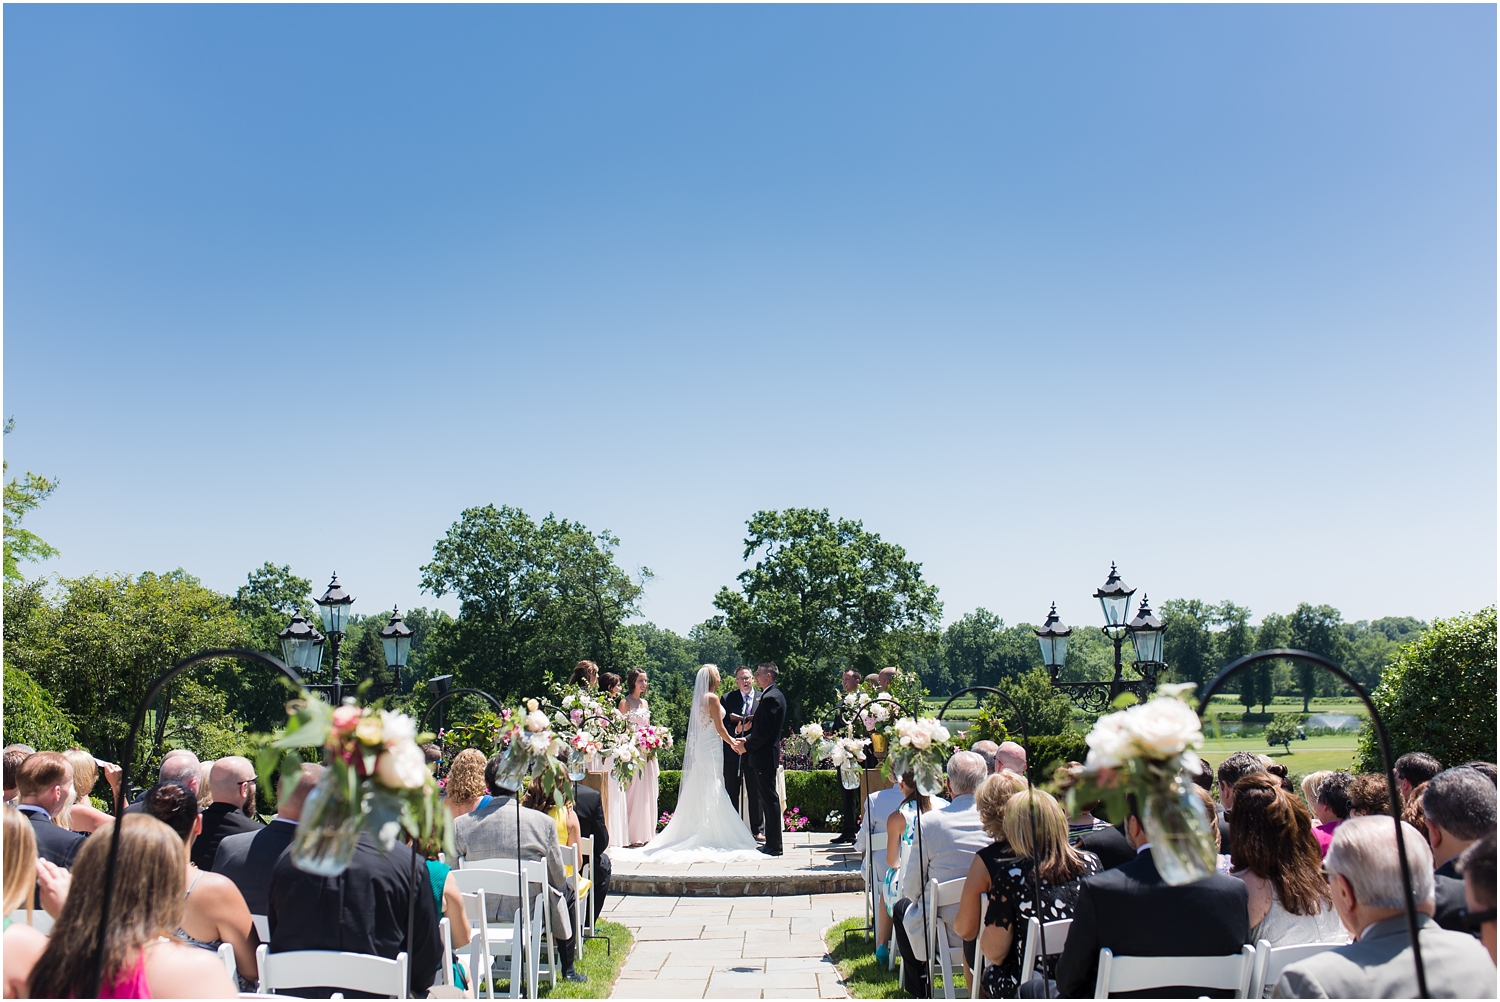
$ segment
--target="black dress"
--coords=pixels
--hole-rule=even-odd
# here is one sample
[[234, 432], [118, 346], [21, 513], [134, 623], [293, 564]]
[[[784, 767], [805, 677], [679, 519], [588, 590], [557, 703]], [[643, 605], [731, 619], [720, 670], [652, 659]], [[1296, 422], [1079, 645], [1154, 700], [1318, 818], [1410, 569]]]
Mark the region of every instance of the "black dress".
[[1077, 902], [1082, 879], [1103, 869], [1099, 859], [1090, 852], [1079, 852], [1084, 865], [1082, 873], [1065, 883], [1040, 885], [1042, 906], [1039, 914], [1034, 907], [1031, 878], [1033, 863], [1030, 859], [1010, 857], [1007, 848], [992, 844], [978, 853], [988, 870], [992, 886], [984, 924], [1011, 929], [1013, 933], [1011, 949], [1002, 964], [986, 966], [983, 977], [985, 991], [989, 998], [1015, 998], [1018, 990], [1021, 964], [1025, 950], [1026, 922], [1034, 913], [1042, 923], [1071, 918]]

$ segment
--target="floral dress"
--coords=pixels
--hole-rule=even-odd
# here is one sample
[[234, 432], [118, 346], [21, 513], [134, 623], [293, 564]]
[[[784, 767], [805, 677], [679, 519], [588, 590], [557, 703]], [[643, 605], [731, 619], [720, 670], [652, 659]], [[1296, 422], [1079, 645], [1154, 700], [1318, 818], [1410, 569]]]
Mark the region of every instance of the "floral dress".
[[1011, 857], [1008, 846], [996, 843], [977, 853], [988, 870], [992, 886], [984, 924], [1011, 929], [1013, 933], [1010, 951], [1002, 963], [984, 967], [983, 982], [988, 998], [1015, 998], [1019, 987], [1021, 962], [1025, 953], [1027, 921], [1034, 914], [1043, 924], [1073, 917], [1083, 877], [1102, 871], [1100, 860], [1090, 852], [1079, 852], [1084, 864], [1081, 875], [1061, 884], [1041, 884], [1042, 907], [1039, 914], [1035, 909], [1031, 879], [1033, 863], [1030, 859]]

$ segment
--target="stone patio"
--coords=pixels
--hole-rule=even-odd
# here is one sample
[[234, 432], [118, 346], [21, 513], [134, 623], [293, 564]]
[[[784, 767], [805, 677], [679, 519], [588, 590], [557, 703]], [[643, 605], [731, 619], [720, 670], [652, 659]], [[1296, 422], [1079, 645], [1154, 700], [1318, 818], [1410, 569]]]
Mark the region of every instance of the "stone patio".
[[863, 897], [859, 892], [723, 898], [610, 895], [602, 916], [628, 927], [636, 938], [611, 997], [629, 999], [668, 998], [848, 998], [837, 970], [827, 956], [822, 933], [834, 923], [863, 914]]
[[730, 896], [780, 896], [862, 891], [864, 886], [860, 870], [860, 857], [847, 846], [829, 847], [832, 833], [786, 833], [783, 837], [784, 855], [737, 863], [692, 863], [672, 864], [650, 863], [619, 858], [612, 849], [613, 874], [612, 890], [622, 895], [650, 895], [719, 897]]

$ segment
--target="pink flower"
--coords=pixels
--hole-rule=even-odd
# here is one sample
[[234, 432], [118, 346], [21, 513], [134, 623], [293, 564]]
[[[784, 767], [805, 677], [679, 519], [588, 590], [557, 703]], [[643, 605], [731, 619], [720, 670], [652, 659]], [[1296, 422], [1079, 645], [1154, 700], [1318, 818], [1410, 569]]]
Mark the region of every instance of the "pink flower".
[[334, 731], [342, 735], [352, 733], [357, 726], [361, 718], [361, 709], [354, 705], [342, 705], [334, 710], [332, 717], [332, 726]]

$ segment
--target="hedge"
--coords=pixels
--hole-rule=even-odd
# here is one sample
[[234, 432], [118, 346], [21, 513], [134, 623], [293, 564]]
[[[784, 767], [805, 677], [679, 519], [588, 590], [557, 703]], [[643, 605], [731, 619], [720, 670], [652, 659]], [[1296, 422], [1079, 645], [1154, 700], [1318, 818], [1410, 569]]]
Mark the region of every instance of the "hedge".
[[[826, 820], [829, 813], [841, 809], [841, 788], [832, 769], [809, 771], [786, 771], [785, 776], [787, 809], [800, 808], [802, 814], [812, 819], [811, 831], [833, 831]], [[664, 770], [659, 773], [658, 809], [661, 813], [675, 811], [680, 787], [681, 772], [676, 770]]]

